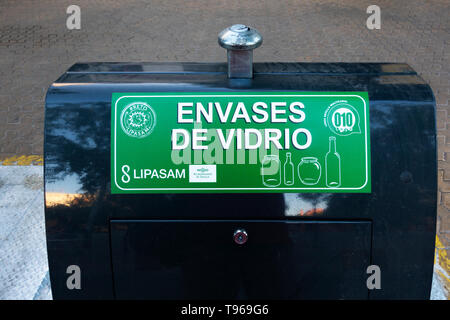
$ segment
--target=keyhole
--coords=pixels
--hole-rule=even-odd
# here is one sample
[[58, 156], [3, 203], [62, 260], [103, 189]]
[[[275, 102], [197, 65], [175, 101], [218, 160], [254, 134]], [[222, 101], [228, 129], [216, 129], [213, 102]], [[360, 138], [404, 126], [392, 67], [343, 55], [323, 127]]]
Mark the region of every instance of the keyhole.
[[236, 243], [240, 245], [241, 245], [247, 242], [248, 238], [247, 232], [246, 231], [242, 229], [239, 229], [234, 232], [233, 238], [235, 242]]

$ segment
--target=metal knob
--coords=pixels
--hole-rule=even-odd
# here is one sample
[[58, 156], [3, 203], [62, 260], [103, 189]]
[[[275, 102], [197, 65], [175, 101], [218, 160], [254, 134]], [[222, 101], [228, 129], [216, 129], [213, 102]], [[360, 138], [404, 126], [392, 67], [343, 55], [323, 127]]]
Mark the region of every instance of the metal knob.
[[247, 242], [248, 238], [247, 232], [246, 231], [242, 229], [239, 229], [234, 232], [233, 238], [235, 242], [236, 243], [240, 245], [244, 244]]
[[256, 29], [240, 24], [236, 24], [223, 30], [218, 37], [218, 41], [219, 45], [227, 50], [228, 72], [228, 78], [253, 78], [253, 50], [259, 47], [263, 43], [263, 38]]

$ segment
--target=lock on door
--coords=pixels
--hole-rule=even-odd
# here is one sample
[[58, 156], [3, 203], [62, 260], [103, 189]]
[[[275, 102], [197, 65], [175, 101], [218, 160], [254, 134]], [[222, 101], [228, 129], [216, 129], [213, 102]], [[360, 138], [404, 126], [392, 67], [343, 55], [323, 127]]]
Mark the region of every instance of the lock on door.
[[234, 242], [239, 245], [242, 245], [246, 243], [248, 239], [248, 235], [246, 231], [243, 229], [238, 229], [234, 232], [233, 236]]

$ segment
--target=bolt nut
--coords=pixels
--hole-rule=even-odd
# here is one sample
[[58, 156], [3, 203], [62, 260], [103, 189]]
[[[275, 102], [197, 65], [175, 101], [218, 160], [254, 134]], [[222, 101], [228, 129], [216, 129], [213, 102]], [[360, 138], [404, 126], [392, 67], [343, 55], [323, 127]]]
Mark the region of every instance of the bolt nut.
[[237, 24], [223, 30], [218, 37], [218, 42], [220, 46], [226, 49], [231, 50], [251, 50], [257, 48], [262, 44], [263, 38], [257, 30], [242, 24]]

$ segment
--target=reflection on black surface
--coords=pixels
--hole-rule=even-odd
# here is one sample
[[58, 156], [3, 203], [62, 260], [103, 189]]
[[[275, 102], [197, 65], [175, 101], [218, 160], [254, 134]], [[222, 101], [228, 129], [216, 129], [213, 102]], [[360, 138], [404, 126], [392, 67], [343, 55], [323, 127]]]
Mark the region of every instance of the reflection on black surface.
[[110, 141], [109, 132], [110, 124], [106, 120], [110, 114], [109, 110], [105, 107], [103, 103], [90, 103], [80, 109], [79, 104], [65, 103], [63, 107], [46, 113], [46, 183], [51, 183], [61, 179], [70, 174], [75, 174], [78, 178], [82, 188], [81, 192], [88, 193], [104, 192], [104, 188], [106, 180], [109, 176], [108, 170], [109, 168], [108, 161], [105, 161], [105, 156], [109, 150], [109, 145]]

